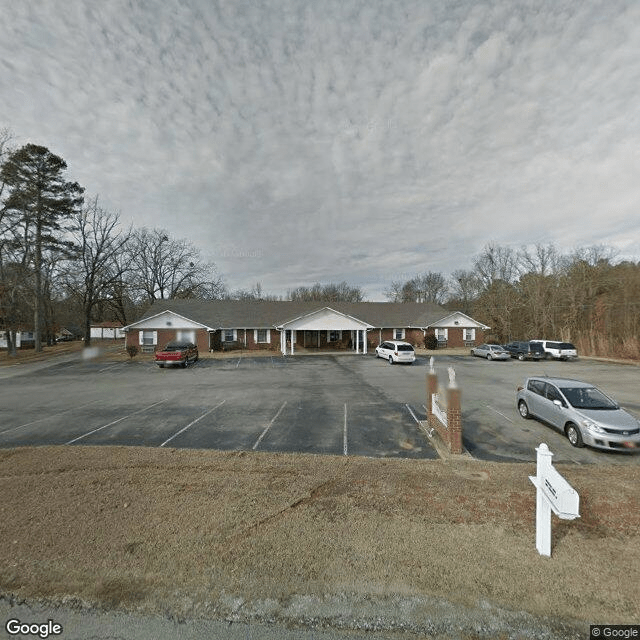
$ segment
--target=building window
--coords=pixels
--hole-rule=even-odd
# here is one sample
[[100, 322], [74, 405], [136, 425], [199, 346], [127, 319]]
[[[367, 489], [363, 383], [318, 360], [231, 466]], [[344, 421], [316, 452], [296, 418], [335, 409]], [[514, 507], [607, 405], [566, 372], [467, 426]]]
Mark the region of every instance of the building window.
[[404, 340], [405, 338], [405, 329], [394, 329], [393, 332], [393, 339], [396, 340]]
[[463, 330], [463, 334], [464, 340], [469, 342], [475, 340], [475, 328], [466, 328]]
[[234, 329], [223, 329], [222, 332], [222, 341], [225, 342], [234, 342], [236, 339], [236, 330]]
[[144, 330], [143, 332], [142, 339], [142, 345], [145, 346], [153, 346], [155, 343], [154, 339], [155, 335], [154, 336], [155, 332], [153, 331]]
[[446, 342], [447, 340], [447, 328], [436, 328], [435, 331], [436, 337], [439, 343], [440, 342]]
[[269, 337], [270, 339], [269, 330], [267, 329], [257, 329], [256, 332], [256, 342], [259, 343], [266, 343], [270, 342]]
[[337, 342], [342, 340], [342, 331], [340, 330], [331, 330], [333, 331], [329, 331], [328, 340], [330, 342]]

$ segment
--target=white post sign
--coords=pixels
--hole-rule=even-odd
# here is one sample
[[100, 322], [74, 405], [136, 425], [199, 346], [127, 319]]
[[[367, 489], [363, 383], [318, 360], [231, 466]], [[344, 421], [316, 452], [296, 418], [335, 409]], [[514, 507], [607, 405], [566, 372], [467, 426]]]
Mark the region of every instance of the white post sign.
[[528, 476], [537, 489], [536, 522], [536, 547], [540, 555], [550, 557], [551, 553], [551, 510], [562, 519], [574, 519], [579, 517], [579, 495], [559, 473], [552, 465], [552, 454], [545, 443], [541, 443], [536, 449], [537, 453], [537, 476]]

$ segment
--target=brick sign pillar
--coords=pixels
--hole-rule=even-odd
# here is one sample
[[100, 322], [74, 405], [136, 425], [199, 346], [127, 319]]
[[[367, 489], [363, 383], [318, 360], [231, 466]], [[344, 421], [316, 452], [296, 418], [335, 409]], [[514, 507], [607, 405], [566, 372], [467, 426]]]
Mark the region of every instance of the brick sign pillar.
[[437, 393], [438, 389], [438, 379], [436, 373], [432, 368], [427, 375], [427, 402], [426, 406], [427, 410], [427, 419], [430, 420], [433, 415], [433, 395]]
[[454, 383], [447, 388], [447, 418], [450, 442], [450, 452], [453, 454], [463, 454], [462, 429], [461, 404], [461, 397], [460, 390]]

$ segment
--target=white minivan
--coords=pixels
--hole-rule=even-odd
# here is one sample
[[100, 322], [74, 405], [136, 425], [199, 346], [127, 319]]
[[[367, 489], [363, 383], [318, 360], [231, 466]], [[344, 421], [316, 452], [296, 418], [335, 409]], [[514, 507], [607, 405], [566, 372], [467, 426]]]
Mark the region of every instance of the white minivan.
[[380, 357], [386, 359], [391, 364], [404, 362], [409, 364], [415, 362], [415, 352], [414, 348], [410, 343], [398, 341], [386, 341], [382, 343], [375, 349], [376, 357]]
[[530, 342], [540, 343], [547, 357], [548, 358], [552, 358], [560, 360], [568, 360], [577, 359], [578, 355], [575, 347], [573, 344], [566, 342], [553, 341], [547, 340], [533, 340]]

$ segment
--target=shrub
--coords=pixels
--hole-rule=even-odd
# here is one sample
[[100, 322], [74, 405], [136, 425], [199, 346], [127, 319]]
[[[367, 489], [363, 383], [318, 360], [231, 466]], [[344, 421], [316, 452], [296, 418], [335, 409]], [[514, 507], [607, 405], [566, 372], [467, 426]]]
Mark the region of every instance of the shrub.
[[126, 350], [130, 358], [133, 359], [138, 353], [138, 347], [135, 345], [130, 345], [126, 347]]
[[428, 334], [425, 336], [424, 343], [425, 349], [430, 350], [436, 350], [438, 345], [438, 342], [436, 337], [435, 334]]

